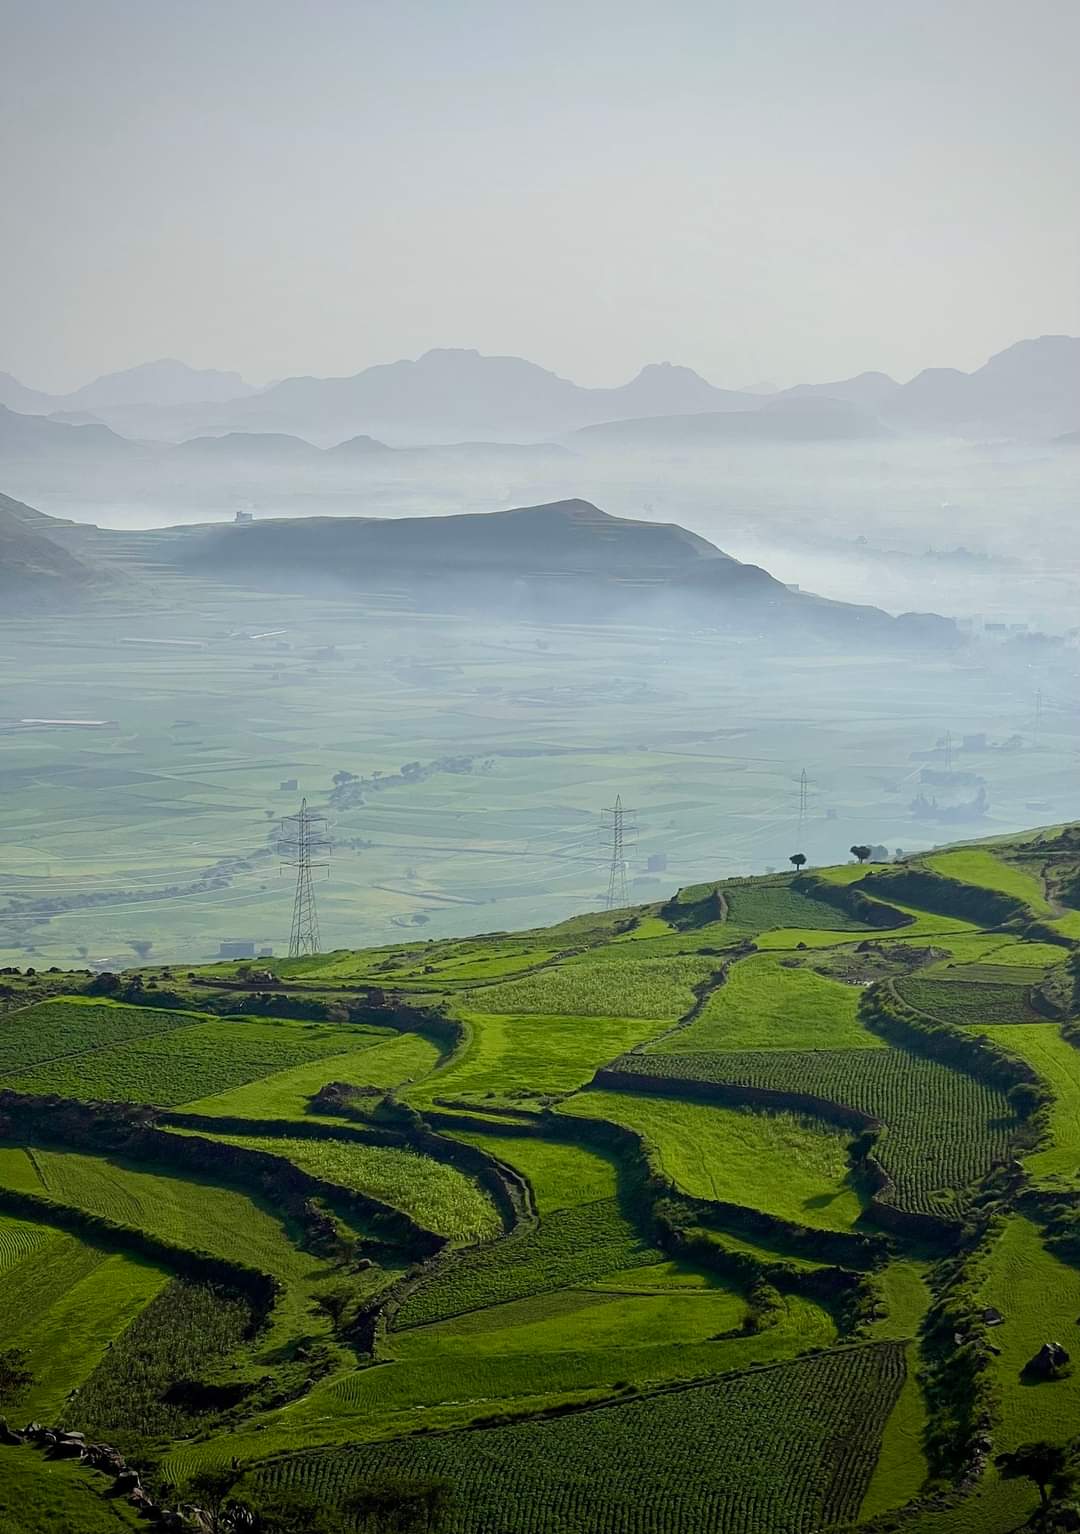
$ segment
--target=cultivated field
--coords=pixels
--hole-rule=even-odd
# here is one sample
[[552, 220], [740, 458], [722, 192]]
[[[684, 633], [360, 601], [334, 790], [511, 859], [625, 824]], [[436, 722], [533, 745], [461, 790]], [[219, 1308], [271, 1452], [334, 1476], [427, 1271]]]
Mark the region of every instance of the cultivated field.
[[[568, 919], [549, 929], [383, 945], [273, 963], [274, 978], [247, 977], [238, 964], [145, 967], [99, 983], [73, 971], [8, 977], [0, 1018], [0, 1332], [33, 1376], [5, 1415], [35, 1415], [119, 1446], [169, 1506], [200, 1468], [229, 1469], [241, 1500], [297, 1488], [332, 1503], [374, 1485], [445, 1481], [449, 1500], [430, 1534], [810, 1534], [862, 1526], [882, 1534], [895, 1513], [917, 1534], [1007, 1534], [1034, 1512], [1036, 1488], [1002, 1480], [986, 1456], [1034, 1437], [1069, 1438], [1077, 1405], [1074, 1373], [1036, 1382], [1027, 1364], [1047, 1339], [1080, 1349], [1080, 1085], [1068, 909], [1054, 903], [1069, 874], [1061, 851], [1032, 840], [935, 852], [930, 859], [695, 885], [639, 908]], [[51, 1516], [94, 1534], [126, 1528], [128, 1507], [85, 1469], [0, 1443], [0, 1510], [18, 1534], [41, 1534]], [[31, 1510], [10, 1514], [12, 1484]]]

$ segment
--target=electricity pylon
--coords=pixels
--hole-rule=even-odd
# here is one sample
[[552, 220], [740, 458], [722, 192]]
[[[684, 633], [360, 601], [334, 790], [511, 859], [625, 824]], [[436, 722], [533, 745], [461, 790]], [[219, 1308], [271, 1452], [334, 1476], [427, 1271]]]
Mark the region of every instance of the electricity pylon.
[[323, 853], [329, 858], [329, 842], [322, 830], [326, 822], [326, 816], [308, 811], [305, 797], [297, 814], [283, 818], [279, 851], [284, 860], [283, 867], [296, 869], [296, 884], [289, 950], [289, 958], [320, 952], [320, 939], [317, 912], [312, 882], [312, 869], [325, 869], [329, 874], [329, 862], [312, 861]]
[[621, 796], [617, 795], [614, 806], [603, 810], [604, 825], [611, 829], [611, 853], [609, 869], [609, 881], [605, 904], [606, 910], [621, 909], [629, 904], [629, 883], [626, 856], [627, 847], [631, 845], [635, 826], [626, 819], [628, 813], [622, 805]]

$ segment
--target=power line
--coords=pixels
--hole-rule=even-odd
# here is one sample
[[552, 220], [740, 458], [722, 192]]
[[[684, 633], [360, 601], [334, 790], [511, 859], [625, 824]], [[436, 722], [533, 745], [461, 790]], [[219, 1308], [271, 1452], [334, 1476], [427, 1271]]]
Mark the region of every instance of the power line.
[[608, 889], [605, 901], [605, 910], [622, 909], [630, 903], [629, 886], [626, 853], [636, 828], [632, 822], [628, 823], [626, 818], [629, 812], [622, 806], [621, 795], [616, 795], [615, 805], [602, 811], [604, 825], [611, 828], [611, 846]]
[[312, 869], [325, 869], [329, 875], [329, 862], [312, 861], [324, 852], [329, 857], [330, 845], [321, 828], [326, 824], [326, 816], [308, 811], [305, 797], [298, 813], [282, 818], [282, 836], [279, 847], [285, 866], [296, 870], [296, 883], [289, 951], [289, 958], [320, 952], [320, 936], [312, 879]]

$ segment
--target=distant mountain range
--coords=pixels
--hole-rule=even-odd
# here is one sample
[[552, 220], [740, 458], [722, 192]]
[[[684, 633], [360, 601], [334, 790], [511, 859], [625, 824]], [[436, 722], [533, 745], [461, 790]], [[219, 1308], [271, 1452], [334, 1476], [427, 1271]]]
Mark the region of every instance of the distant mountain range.
[[[876, 371], [826, 383], [808, 383], [771, 395], [717, 388], [690, 369], [665, 363], [646, 366], [633, 380], [616, 388], [586, 388], [521, 358], [485, 356], [473, 350], [435, 349], [415, 359], [377, 365], [345, 378], [291, 377], [257, 391], [236, 373], [195, 370], [168, 359], [102, 377], [67, 396], [53, 396], [23, 386], [9, 374], [0, 374], [0, 404], [23, 415], [51, 416], [68, 426], [103, 424], [124, 436], [173, 441], [235, 432], [290, 435], [325, 447], [358, 436], [384, 437], [397, 444], [446, 443], [486, 436], [499, 440], [561, 438], [584, 428], [619, 421], [733, 414], [742, 421], [704, 431], [706, 436], [772, 437], [780, 427], [751, 427], [748, 417], [817, 398], [849, 407], [846, 433], [865, 436], [883, 428], [982, 438], [1015, 437], [1049, 439], [1080, 430], [1080, 338], [1045, 336], [1016, 343], [970, 374], [951, 369], [927, 369], [904, 384]], [[840, 416], [817, 418], [826, 436], [835, 435]], [[802, 416], [803, 436], [813, 435], [809, 416]]]
[[35, 583], [31, 607], [66, 604], [86, 598], [96, 580], [125, 579], [148, 584], [166, 566], [180, 575], [252, 588], [370, 599], [392, 591], [395, 607], [487, 618], [722, 629], [765, 644], [812, 640], [947, 649], [960, 642], [954, 623], [933, 615], [890, 616], [878, 608], [829, 601], [784, 585], [759, 567], [734, 560], [705, 539], [679, 526], [611, 516], [580, 499], [491, 513], [395, 519], [338, 517], [281, 518], [249, 523], [200, 525], [124, 534], [50, 518], [16, 502], [0, 497], [0, 562], [7, 565], [9, 545], [16, 579], [30, 571]]

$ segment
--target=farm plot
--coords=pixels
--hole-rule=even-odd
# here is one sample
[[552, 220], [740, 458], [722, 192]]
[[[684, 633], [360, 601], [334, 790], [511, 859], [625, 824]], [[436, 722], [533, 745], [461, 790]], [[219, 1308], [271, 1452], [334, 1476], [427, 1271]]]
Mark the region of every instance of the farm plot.
[[661, 1254], [637, 1234], [620, 1210], [616, 1200], [605, 1200], [545, 1215], [538, 1226], [487, 1246], [461, 1252], [438, 1266], [411, 1291], [393, 1321], [395, 1329], [419, 1326], [486, 1307], [583, 1283], [626, 1268], [655, 1264]]
[[1028, 1003], [1028, 986], [1024, 984], [984, 983], [974, 979], [953, 979], [906, 976], [893, 982], [897, 993], [913, 1007], [939, 1020], [961, 1026], [970, 1025], [993, 1026], [1039, 1021], [1039, 1016]]
[[787, 966], [771, 955], [756, 955], [730, 965], [725, 982], [708, 996], [700, 1013], [689, 1025], [652, 1046], [662, 1052], [710, 1051], [734, 1049], [882, 1048], [882, 1040], [862, 1026], [857, 1015], [861, 989], [826, 977], [807, 968]]
[[1025, 1155], [1025, 1165], [1033, 1176], [1075, 1185], [1080, 1168], [1080, 1051], [1063, 1037], [1057, 1023], [998, 1026], [993, 1033], [994, 1040], [1012, 1053], [1027, 1061], [1049, 1085], [1055, 1097], [1050, 1109], [1050, 1145]]
[[465, 1004], [473, 1012], [559, 1015], [674, 1020], [694, 1004], [696, 986], [709, 979], [717, 966], [709, 958], [683, 957], [656, 959], [628, 959], [617, 964], [594, 962], [588, 956], [545, 969], [519, 980], [469, 991]]
[[475, 1180], [454, 1167], [411, 1149], [373, 1145], [350, 1139], [312, 1139], [270, 1136], [212, 1135], [220, 1142], [277, 1154], [325, 1181], [370, 1195], [407, 1212], [424, 1227], [457, 1241], [479, 1241], [498, 1234], [503, 1227], [491, 1200]]
[[539, 1214], [615, 1197], [618, 1183], [618, 1163], [613, 1155], [556, 1140], [549, 1140], [532, 1135], [505, 1136], [455, 1130], [453, 1138], [488, 1152], [513, 1167], [529, 1180]]
[[[755, 1333], [741, 1331], [746, 1305], [740, 1294], [701, 1274], [681, 1269], [682, 1283], [657, 1284], [657, 1267], [611, 1275], [601, 1286], [570, 1288], [469, 1313], [439, 1324], [391, 1334], [387, 1349], [393, 1361], [383, 1381], [364, 1380], [364, 1370], [342, 1381], [335, 1393], [368, 1419], [390, 1409], [403, 1431], [409, 1418], [397, 1414], [421, 1404], [472, 1401], [474, 1410], [490, 1416], [493, 1390], [511, 1408], [537, 1394], [579, 1398], [585, 1393], [699, 1377], [772, 1361], [835, 1342], [835, 1326], [821, 1306], [798, 1296], [786, 1296], [771, 1326]], [[393, 1403], [386, 1398], [386, 1385], [393, 1384]], [[402, 1398], [412, 1378], [411, 1402]]]
[[729, 924], [744, 931], [763, 931], [778, 928], [807, 928], [841, 933], [867, 931], [865, 924], [826, 902], [807, 896], [787, 882], [754, 881], [746, 884], [729, 884], [720, 886], [728, 904]]
[[[76, 1237], [40, 1227], [28, 1227], [39, 1233], [37, 1242], [21, 1244], [21, 1252], [0, 1271], [0, 1333], [5, 1345], [26, 1349], [34, 1380], [27, 1395], [20, 1400], [20, 1410], [53, 1419], [61, 1412], [70, 1390], [79, 1387], [136, 1314], [168, 1283], [168, 1275], [151, 1264], [86, 1245]], [[4, 1220], [0, 1238], [16, 1223]]]
[[562, 1103], [558, 1112], [619, 1123], [642, 1135], [654, 1152], [661, 1169], [680, 1190], [694, 1197], [753, 1207], [801, 1225], [829, 1229], [849, 1229], [862, 1213], [863, 1203], [852, 1184], [848, 1156], [849, 1136], [822, 1123], [784, 1111], [775, 1113], [630, 1093], [588, 1090]]
[[187, 1248], [254, 1266], [279, 1279], [285, 1288], [274, 1311], [274, 1322], [266, 1342], [267, 1348], [282, 1341], [282, 1333], [308, 1335], [329, 1330], [329, 1322], [309, 1315], [312, 1292], [335, 1276], [333, 1264], [302, 1251], [294, 1244], [283, 1221], [244, 1193], [192, 1177], [147, 1170], [116, 1159], [65, 1151], [5, 1148], [0, 1149], [0, 1186], [46, 1196], [58, 1202], [146, 1231]]
[[45, 1063], [119, 1045], [132, 1040], [156, 1038], [174, 1029], [189, 1027], [195, 1019], [192, 1014], [116, 1005], [79, 998], [40, 1003], [6, 1015], [0, 1023], [0, 1082], [9, 1086], [9, 1078]]
[[6, 1078], [5, 1084], [15, 1090], [39, 1094], [52, 1093], [85, 1099], [132, 1101], [170, 1107], [217, 1090], [238, 1086], [285, 1069], [356, 1049], [361, 1039], [377, 1044], [386, 1034], [362, 1029], [279, 1021], [237, 1020], [194, 1022], [188, 1016], [189, 1027], [176, 1027], [145, 1040], [136, 1040], [49, 1062]]
[[803, 1093], [851, 1106], [885, 1124], [875, 1152], [894, 1185], [889, 1201], [902, 1210], [952, 1216], [962, 1207], [964, 1192], [1008, 1154], [1012, 1119], [1003, 1093], [941, 1063], [889, 1047], [883, 1050], [749, 1051], [718, 1053], [628, 1055], [616, 1062], [618, 1070], [669, 1083], [676, 1093], [679, 1081], [744, 1085], [786, 1093]]
[[904, 1381], [903, 1348], [888, 1343], [851, 1348], [557, 1419], [428, 1438], [413, 1438], [291, 1457], [261, 1471], [260, 1482], [271, 1487], [301, 1487], [322, 1502], [336, 1503], [355, 1486], [386, 1473], [405, 1478], [445, 1477], [454, 1491], [447, 1534], [476, 1534], [497, 1528], [501, 1534], [545, 1534], [585, 1528], [606, 1534], [800, 1534], [855, 1517], [873, 1467], [882, 1428]]
[[1038, 915], [1052, 914], [1041, 878], [1029, 868], [998, 856], [988, 848], [970, 847], [928, 855], [920, 860], [935, 872], [963, 883], [993, 890], [1019, 899]]
[[1074, 1372], [1062, 1379], [1034, 1384], [1021, 1377], [1025, 1366], [1047, 1339], [1061, 1341], [1074, 1356], [1079, 1342], [1077, 1318], [1080, 1313], [1080, 1273], [1046, 1250], [1034, 1225], [1020, 1216], [1011, 1217], [992, 1255], [987, 1278], [980, 1296], [982, 1302], [999, 1310], [1006, 1319], [993, 1332], [993, 1340], [1001, 1351], [992, 1364], [1001, 1395], [1001, 1448], [1012, 1449], [1022, 1442], [1061, 1438], [1064, 1424], [1076, 1421], [1080, 1412], [1080, 1379]]
[[473, 1097], [489, 1092], [529, 1091], [533, 1093], [569, 1092], [583, 1085], [604, 1061], [664, 1031], [670, 1025], [665, 1019], [532, 1014], [504, 1015], [458, 1011], [468, 1030], [467, 1044], [445, 1067], [408, 1090], [408, 1100], [422, 1108], [424, 1104], [453, 1095]]
[[309, 1101], [331, 1080], [355, 1086], [372, 1086], [391, 1089], [419, 1079], [432, 1071], [442, 1057], [438, 1046], [427, 1037], [413, 1032], [382, 1039], [375, 1038], [361, 1047], [319, 1057], [310, 1062], [286, 1068], [236, 1087], [184, 1103], [185, 1109], [202, 1115], [303, 1120], [309, 1118]]

